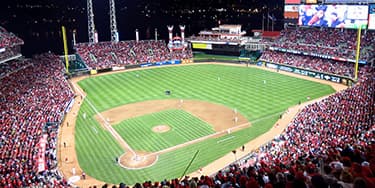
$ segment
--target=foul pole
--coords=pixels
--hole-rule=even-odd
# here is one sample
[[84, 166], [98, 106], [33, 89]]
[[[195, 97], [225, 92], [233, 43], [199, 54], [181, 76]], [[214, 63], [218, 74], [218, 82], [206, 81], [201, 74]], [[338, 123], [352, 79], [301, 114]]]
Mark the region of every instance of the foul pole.
[[68, 53], [67, 41], [66, 36], [66, 30], [64, 26], [62, 26], [62, 33], [63, 37], [64, 51], [65, 63], [66, 73], [69, 74], [69, 68], [68, 70], [69, 66]]
[[358, 67], [360, 52], [361, 35], [361, 33], [362, 25], [360, 25], [358, 29], [357, 38], [357, 46], [356, 53], [355, 68], [354, 79], [357, 80], [358, 78]]
[[179, 180], [180, 183], [181, 180], [185, 175], [188, 170], [193, 162], [196, 158], [199, 152], [199, 150], [197, 150], [193, 157], [190, 161], [188, 165], [185, 169]]

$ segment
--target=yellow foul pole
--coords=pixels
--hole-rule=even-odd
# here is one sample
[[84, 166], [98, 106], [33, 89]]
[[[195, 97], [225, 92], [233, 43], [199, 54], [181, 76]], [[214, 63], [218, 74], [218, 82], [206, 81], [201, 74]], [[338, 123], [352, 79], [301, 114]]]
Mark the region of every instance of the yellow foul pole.
[[357, 80], [358, 78], [358, 66], [360, 53], [360, 49], [361, 35], [361, 31], [362, 25], [360, 25], [358, 29], [357, 40], [356, 58], [355, 63], [355, 67], [354, 80]]
[[64, 26], [62, 26], [62, 33], [63, 37], [64, 51], [65, 61], [66, 69], [66, 73], [69, 73], [69, 68], [68, 70], [69, 66], [68, 53], [67, 41], [66, 36], [66, 30]]

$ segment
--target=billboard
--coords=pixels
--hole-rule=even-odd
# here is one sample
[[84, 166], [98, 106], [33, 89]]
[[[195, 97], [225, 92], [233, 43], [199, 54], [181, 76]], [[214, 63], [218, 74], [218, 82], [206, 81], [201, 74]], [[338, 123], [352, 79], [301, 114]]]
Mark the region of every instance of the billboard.
[[289, 19], [298, 19], [298, 15], [299, 5], [285, 5], [284, 8], [284, 18]]
[[369, 20], [368, 29], [375, 30], [375, 4], [370, 4], [369, 7]]
[[285, 4], [300, 4], [301, 2], [301, 0], [285, 0]]
[[357, 28], [361, 26], [363, 28], [367, 28], [368, 20], [368, 5], [300, 5], [299, 10], [299, 19], [298, 24], [304, 26], [330, 27], [335, 28]]
[[193, 50], [194, 49], [203, 49], [212, 50], [212, 44], [200, 43], [192, 43]]

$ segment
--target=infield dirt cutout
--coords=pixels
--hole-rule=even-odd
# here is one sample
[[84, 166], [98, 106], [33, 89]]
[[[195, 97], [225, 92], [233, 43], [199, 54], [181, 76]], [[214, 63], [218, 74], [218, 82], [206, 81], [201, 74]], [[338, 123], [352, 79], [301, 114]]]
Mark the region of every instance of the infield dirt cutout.
[[[211, 125], [216, 132], [216, 133], [203, 137], [178, 145], [156, 152], [151, 153], [143, 151], [135, 151], [120, 137], [116, 137], [120, 144], [125, 149], [125, 153], [119, 158], [119, 164], [123, 167], [129, 169], [139, 169], [151, 166], [157, 161], [158, 155], [178, 149], [194, 143], [200, 142], [206, 139], [221, 136], [230, 132], [234, 132], [249, 126], [250, 124], [246, 118], [235, 109], [231, 109], [223, 105], [204, 101], [194, 100], [168, 99], [163, 100], [152, 100], [128, 104], [121, 106], [102, 112], [99, 114], [95, 115], [95, 119], [106, 129], [110, 128], [106, 124], [107, 122], [111, 126], [115, 126], [119, 123], [127, 119], [141, 116], [166, 110], [175, 109], [183, 110], [204, 121]], [[167, 125], [157, 125], [152, 128], [152, 131], [159, 133], [168, 132], [171, 128]]]

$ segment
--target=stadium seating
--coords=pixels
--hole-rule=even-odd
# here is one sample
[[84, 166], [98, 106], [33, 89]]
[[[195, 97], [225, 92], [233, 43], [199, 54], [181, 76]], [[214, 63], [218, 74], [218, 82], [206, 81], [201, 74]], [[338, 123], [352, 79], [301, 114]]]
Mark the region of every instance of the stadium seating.
[[[314, 53], [323, 55], [327, 55], [344, 58], [355, 59], [356, 42], [357, 36], [357, 31], [348, 29], [344, 30], [339, 29], [323, 28], [307, 28], [300, 27], [296, 28], [289, 28], [281, 32], [281, 35], [277, 41], [271, 46], [282, 48], [301, 51], [310, 53]], [[375, 57], [375, 50], [374, 46], [375, 40], [375, 32], [371, 31], [365, 31], [367, 32], [362, 32], [361, 49], [360, 59], [366, 60], [370, 60]]]
[[23, 45], [23, 40], [16, 36], [12, 33], [9, 32], [4, 28], [0, 26], [0, 63], [2, 63], [2, 62], [12, 58], [21, 56], [20, 47], [20, 45]]
[[[74, 96], [63, 74], [63, 67], [58, 57], [51, 54], [44, 54], [35, 57], [29, 60], [10, 62], [8, 66], [2, 67], [0, 69], [13, 73], [1, 77], [1, 91], [0, 106], [1, 110], [0, 123], [0, 130], [1, 134], [0, 139], [0, 187], [15, 187], [38, 186], [57, 187], [65, 183], [58, 174], [57, 170], [56, 151], [57, 127], [53, 128], [54, 123], [58, 123], [62, 121], [63, 115], [67, 106]], [[43, 158], [47, 169], [41, 173], [37, 172], [39, 158]], [[46, 142], [45, 152], [38, 152], [41, 139], [45, 136]], [[49, 121], [52, 126], [46, 126]]]
[[259, 59], [263, 61], [276, 63], [290, 65], [296, 67], [312, 70], [316, 71], [329, 73], [339, 75], [339, 76], [354, 77], [354, 63], [346, 62], [342, 62], [331, 60], [314, 57], [309, 56], [297, 55], [288, 53], [273, 51], [265, 51]]
[[192, 56], [192, 50], [176, 51], [170, 52], [166, 45], [164, 41], [147, 40], [138, 42], [134, 41], [121, 41], [117, 43], [107, 42], [102, 42], [94, 44], [85, 43], [77, 44], [76, 48], [78, 53], [90, 68], [99, 69], [109, 68], [117, 66], [131, 65], [150, 62], [160, 62], [169, 60], [191, 58]]
[[0, 48], [10, 47], [14, 46], [21, 45], [24, 43], [22, 39], [21, 39], [12, 33], [9, 32], [4, 28], [0, 26]]

